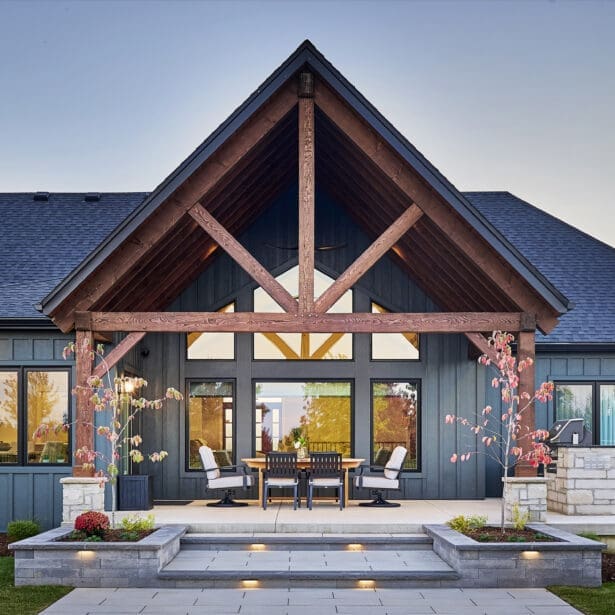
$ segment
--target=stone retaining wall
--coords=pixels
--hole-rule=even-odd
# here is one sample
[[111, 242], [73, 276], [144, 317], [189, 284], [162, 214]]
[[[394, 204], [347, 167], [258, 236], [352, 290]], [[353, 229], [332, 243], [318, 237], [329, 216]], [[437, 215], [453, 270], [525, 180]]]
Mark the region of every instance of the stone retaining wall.
[[105, 493], [104, 486], [100, 478], [86, 477], [65, 477], [60, 480], [63, 490], [63, 508], [62, 523], [72, 523], [81, 514], [88, 511], [93, 511], [104, 512], [105, 506]]
[[15, 585], [64, 585], [76, 587], [154, 587], [159, 584], [158, 573], [179, 551], [181, 537], [187, 532], [187, 526], [163, 526], [139, 542], [110, 543], [100, 542], [57, 542], [73, 530], [65, 528], [57, 528], [28, 539], [11, 544], [10, 548], [15, 551]]
[[569, 515], [598, 515], [615, 514], [615, 447], [559, 447], [555, 478], [549, 482], [548, 493], [548, 509], [557, 512]]
[[537, 543], [479, 543], [445, 525], [424, 525], [425, 532], [434, 539], [433, 550], [456, 571], [461, 576], [458, 585], [462, 587], [545, 587], [551, 585], [569, 585], [593, 587], [601, 585], [601, 550], [605, 545], [541, 524], [530, 524], [529, 528], [557, 538], [563, 542]]

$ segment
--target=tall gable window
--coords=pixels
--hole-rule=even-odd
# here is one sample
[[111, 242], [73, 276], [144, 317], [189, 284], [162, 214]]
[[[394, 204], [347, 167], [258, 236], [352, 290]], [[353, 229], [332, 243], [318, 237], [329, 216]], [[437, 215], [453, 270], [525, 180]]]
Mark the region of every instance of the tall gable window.
[[[403, 333], [378, 333], [372, 334], [372, 360], [419, 360], [419, 334], [411, 332], [405, 332]], [[372, 301], [371, 308], [372, 313], [388, 313], [391, 311]]]
[[[187, 359], [196, 359], [233, 360], [235, 357], [235, 337], [234, 333], [224, 332], [192, 332], [187, 334]], [[235, 303], [230, 303], [217, 310], [219, 313], [230, 313], [235, 311]]]
[[[254, 337], [254, 358], [274, 360], [283, 359], [305, 360], [352, 359], [353, 355], [352, 340], [352, 334], [335, 333], [331, 334], [321, 333], [256, 333]], [[257, 288], [254, 292], [254, 312], [267, 312], [280, 313], [284, 310], [261, 288]], [[298, 287], [299, 279], [297, 265], [277, 277], [278, 282], [295, 298], [298, 294]], [[352, 291], [348, 290], [327, 312], [334, 313], [351, 313], [353, 309]], [[315, 297], [319, 296], [335, 281], [319, 271], [314, 270], [314, 285]]]

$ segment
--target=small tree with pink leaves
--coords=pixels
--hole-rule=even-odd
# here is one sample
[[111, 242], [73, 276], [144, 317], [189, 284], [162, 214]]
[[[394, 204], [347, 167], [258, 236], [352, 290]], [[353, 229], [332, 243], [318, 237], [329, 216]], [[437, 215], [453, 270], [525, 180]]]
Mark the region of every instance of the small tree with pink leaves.
[[478, 360], [481, 365], [493, 367], [497, 373], [491, 381], [492, 387], [500, 390], [503, 411], [500, 416], [491, 406], [486, 406], [481, 413], [481, 418], [477, 423], [451, 413], [446, 415], [445, 420], [446, 424], [458, 424], [466, 428], [477, 438], [481, 438], [484, 450], [467, 450], [463, 452], [454, 452], [450, 458], [451, 463], [465, 462], [478, 453], [483, 453], [500, 465], [503, 471], [504, 493], [501, 510], [501, 529], [504, 531], [508, 475], [511, 469], [521, 462], [527, 463], [534, 467], [551, 462], [550, 451], [544, 441], [548, 434], [546, 430], [530, 429], [522, 425], [522, 417], [535, 401], [544, 402], [552, 399], [554, 387], [553, 382], [543, 382], [533, 395], [518, 392], [521, 372], [532, 365], [532, 358], [514, 358], [511, 346], [515, 338], [511, 333], [494, 331], [488, 342], [495, 352], [495, 362], [486, 355], [482, 355]]
[[[96, 427], [93, 423], [76, 421], [58, 426], [55, 430], [67, 431], [70, 427], [80, 423], [92, 428], [109, 443], [109, 454], [83, 446], [76, 450], [74, 456], [82, 465], [83, 469], [92, 471], [93, 476], [101, 477], [101, 485], [108, 481], [111, 485], [112, 515], [112, 527], [115, 527], [115, 513], [117, 509], [117, 478], [119, 474], [122, 454], [133, 463], [141, 463], [146, 458], [140, 447], [143, 441], [140, 435], [131, 433], [131, 427], [138, 414], [144, 411], [156, 411], [162, 409], [166, 401], [183, 399], [182, 393], [173, 388], [168, 388], [164, 398], [149, 400], [136, 394], [147, 385], [147, 381], [141, 378], [119, 377], [112, 378], [104, 357], [104, 346], [100, 343], [95, 348], [90, 348], [89, 340], [84, 340], [92, 360], [98, 358], [105, 368], [104, 377], [90, 376], [85, 387], [76, 386], [73, 390], [73, 396], [84, 389], [96, 413], [109, 412], [108, 424]], [[148, 453], [148, 460], [155, 463], [161, 462], [169, 455], [165, 450]], [[63, 356], [66, 360], [76, 352], [76, 344], [72, 341], [64, 348]], [[45, 424], [38, 427], [35, 433], [35, 437], [41, 437], [49, 431], [49, 426]], [[97, 461], [105, 464], [105, 469], [96, 470]]]

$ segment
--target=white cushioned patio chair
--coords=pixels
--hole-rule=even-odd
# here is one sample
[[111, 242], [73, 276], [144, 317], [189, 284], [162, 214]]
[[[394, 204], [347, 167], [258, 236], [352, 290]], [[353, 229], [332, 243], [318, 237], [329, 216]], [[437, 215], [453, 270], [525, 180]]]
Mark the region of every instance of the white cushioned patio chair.
[[267, 509], [267, 501], [270, 495], [271, 488], [291, 488], [293, 491], [293, 507], [295, 511], [300, 504], [298, 489], [299, 481], [299, 477], [297, 465], [297, 452], [268, 452], [266, 455], [266, 467], [263, 476], [263, 499], [262, 501], [263, 509]]
[[312, 452], [310, 455], [310, 467], [308, 477], [308, 488], [307, 501], [309, 510], [312, 510], [313, 496], [313, 492], [314, 488], [332, 488], [336, 489], [339, 502], [339, 507], [342, 511], [344, 504], [344, 475], [342, 467], [342, 455], [336, 452]]
[[382, 490], [400, 490], [399, 477], [408, 453], [407, 449], [401, 446], [394, 447], [394, 449], [388, 461], [384, 467], [378, 466], [369, 466], [370, 471], [371, 470], [381, 470], [381, 472], [375, 473], [365, 473], [365, 470], [368, 466], [360, 466], [358, 472], [355, 476], [355, 487], [362, 488], [370, 489], [374, 498], [372, 502], [362, 502], [358, 506], [389, 507], [397, 507], [401, 504], [387, 501], [383, 499]]
[[[253, 484], [253, 476], [249, 474], [247, 466], [226, 466], [222, 468], [218, 466], [212, 449], [206, 446], [200, 446], [199, 452], [206, 478], [206, 490], [219, 491], [224, 490], [224, 496], [220, 501], [208, 503], [207, 506], [214, 507], [234, 507], [247, 506], [248, 504], [244, 502], [238, 502], [233, 499], [235, 489], [239, 488], [245, 491]], [[220, 469], [229, 470], [235, 470], [235, 473], [222, 473]], [[241, 468], [241, 472], [237, 472], [237, 468]]]

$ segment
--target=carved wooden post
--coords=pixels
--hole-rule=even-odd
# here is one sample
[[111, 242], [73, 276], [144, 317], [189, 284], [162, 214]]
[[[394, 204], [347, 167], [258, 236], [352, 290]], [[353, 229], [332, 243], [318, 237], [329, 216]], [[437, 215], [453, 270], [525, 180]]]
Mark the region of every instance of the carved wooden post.
[[[535, 362], [535, 329], [530, 330], [520, 331], [517, 340], [517, 356], [518, 360], [531, 358]], [[525, 392], [533, 398], [535, 391], [535, 364], [524, 369], [520, 374], [520, 378], [518, 392], [520, 396]], [[519, 435], [523, 435], [530, 431], [536, 430], [535, 421], [535, 411], [534, 402], [532, 401], [528, 408], [522, 413], [520, 421], [521, 430]], [[516, 465], [515, 472], [515, 476], [536, 476], [537, 470], [526, 462], [522, 462]], [[526, 438], [522, 442], [522, 447], [524, 454], [531, 450], [531, 441]], [[520, 403], [521, 407], [525, 405], [523, 399]]]
[[[93, 367], [92, 353], [94, 349], [94, 342], [92, 330], [76, 330], [76, 377], [77, 389], [76, 402], [75, 433], [74, 442], [75, 450], [86, 447], [92, 451], [94, 447], [93, 408], [90, 399], [90, 394], [87, 389], [87, 380], [92, 375]], [[80, 477], [93, 475], [91, 471], [84, 471], [82, 465], [73, 463], [73, 476]]]
[[313, 75], [309, 73], [301, 73], [299, 89], [299, 134], [298, 140], [299, 152], [299, 236], [298, 240], [299, 250], [299, 314], [305, 314], [313, 312], [314, 298], [314, 221], [315, 199], [315, 166], [314, 143], [314, 102]]

